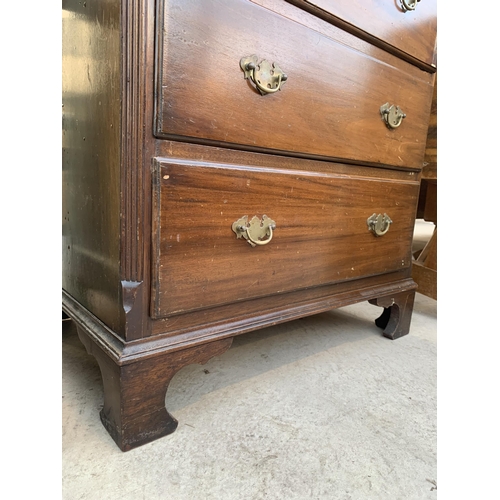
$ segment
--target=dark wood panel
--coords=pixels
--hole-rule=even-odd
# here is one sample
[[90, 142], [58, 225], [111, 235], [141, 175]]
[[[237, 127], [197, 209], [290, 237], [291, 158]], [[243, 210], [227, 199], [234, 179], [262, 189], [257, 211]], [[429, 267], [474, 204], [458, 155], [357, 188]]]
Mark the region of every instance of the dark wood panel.
[[[157, 261], [153, 281], [156, 286], [154, 314], [158, 317], [237, 301], [398, 270], [411, 265], [410, 243], [418, 192], [418, 183], [307, 172], [265, 169], [158, 159], [153, 227], [153, 244]], [[231, 228], [233, 223], [244, 215], [261, 217], [265, 214], [276, 221], [277, 227], [272, 241], [268, 245], [253, 248], [243, 239], [237, 239]], [[376, 237], [368, 230], [367, 219], [372, 213], [388, 213], [394, 222], [386, 236]]]
[[[432, 77], [423, 72], [416, 78], [414, 72], [401, 71], [401, 61], [383, 62], [340, 43], [316, 31], [254, 4], [240, 0], [207, 0], [203, 2], [180, 0], [165, 0], [161, 48], [156, 132], [159, 136], [217, 143], [307, 154], [377, 165], [388, 165], [421, 169], [427, 131], [426, 123], [432, 94]], [[289, 77], [281, 92], [262, 97], [245, 78], [239, 64], [241, 57], [253, 54], [279, 64]], [[407, 116], [398, 130], [389, 130], [382, 121], [379, 109], [386, 102], [400, 106]]]
[[62, 4], [62, 98], [63, 102], [62, 145], [62, 287], [112, 328], [119, 330], [122, 314], [120, 292], [120, 165], [121, 81], [119, 60], [121, 48], [120, 21], [121, 17], [120, 2], [116, 0], [83, 3], [75, 0], [64, 0]]
[[416, 59], [430, 65], [435, 64], [435, 54], [437, 19], [437, 0], [423, 0], [417, 4], [415, 10], [404, 12], [399, 0], [388, 1], [384, 0], [290, 0], [293, 4], [305, 7], [314, 6], [336, 17], [340, 26], [355, 32], [375, 43], [380, 41], [388, 44]]

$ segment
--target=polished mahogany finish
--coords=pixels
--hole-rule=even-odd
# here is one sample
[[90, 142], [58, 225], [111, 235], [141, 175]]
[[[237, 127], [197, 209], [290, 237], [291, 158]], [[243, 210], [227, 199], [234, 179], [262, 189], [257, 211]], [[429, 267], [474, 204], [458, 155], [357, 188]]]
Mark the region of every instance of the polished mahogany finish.
[[[170, 0], [164, 2], [159, 58], [161, 62], [156, 93], [158, 97], [156, 131], [157, 136], [238, 147], [285, 151], [298, 155], [314, 155], [364, 163], [394, 165], [403, 168], [421, 168], [427, 132], [426, 121], [432, 94], [433, 76], [395, 59], [376, 60], [373, 55], [357, 51], [319, 32], [245, 0], [207, 0], [203, 1]], [[287, 80], [280, 91], [264, 96], [249, 83], [239, 65], [241, 57], [253, 54], [277, 65], [287, 74]], [[388, 102], [398, 105], [408, 116], [396, 132], [383, 125], [379, 107]], [[213, 29], [205, 29], [208, 22]]]
[[406, 10], [401, 0], [287, 0], [296, 5], [324, 17], [337, 25], [418, 65], [431, 71], [435, 70], [436, 62], [437, 0], [407, 0], [409, 4], [415, 3], [415, 10]]
[[[172, 376], [187, 363], [203, 363], [229, 349], [234, 335], [365, 300], [385, 309], [377, 323], [392, 340], [408, 333], [416, 285], [411, 276], [411, 241], [421, 176], [434, 75], [426, 57], [407, 53], [390, 40], [399, 27], [390, 24], [380, 44], [375, 31], [366, 36], [362, 18], [353, 30], [336, 15], [310, 3], [279, 0], [109, 0], [98, 2], [63, 1], [63, 310], [75, 322], [82, 342], [99, 363], [104, 383], [104, 406], [100, 419], [121, 450], [128, 450], [174, 431], [177, 423], [165, 408], [165, 394]], [[260, 92], [240, 65], [241, 59], [254, 54], [269, 73], [274, 62], [286, 75], [278, 92]], [[406, 115], [397, 129], [386, 126], [381, 106], [399, 106]], [[436, 36], [429, 27], [429, 40]]]
[[[156, 265], [153, 269], [153, 284], [158, 284], [154, 294], [153, 316], [158, 317], [327, 284], [406, 269], [411, 266], [411, 242], [419, 187], [417, 180], [412, 182], [292, 170], [269, 169], [252, 166], [232, 166], [214, 163], [185, 162], [175, 158], [156, 158], [155, 163], [156, 194], [153, 209], [153, 253]], [[264, 246], [252, 247], [232, 231], [232, 224], [246, 214], [249, 218], [266, 215], [276, 222], [273, 239]], [[394, 222], [385, 236], [377, 237], [369, 230], [367, 219], [375, 213], [388, 213]], [[201, 294], [193, 294], [193, 290], [200, 290]]]

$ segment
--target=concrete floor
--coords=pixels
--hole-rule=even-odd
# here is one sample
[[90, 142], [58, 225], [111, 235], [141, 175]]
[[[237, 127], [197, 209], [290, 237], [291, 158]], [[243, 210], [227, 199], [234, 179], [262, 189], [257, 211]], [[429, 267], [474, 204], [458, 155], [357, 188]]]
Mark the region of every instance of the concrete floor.
[[176, 433], [125, 453], [120, 451], [99, 421], [99, 412], [104, 398], [99, 367], [80, 344], [71, 321], [64, 323], [62, 341], [63, 381], [62, 491], [64, 500], [155, 500], [257, 500], [261, 499], [396, 500], [433, 499], [437, 497], [436, 430], [436, 331], [437, 302], [417, 293], [410, 334], [395, 341], [384, 338], [373, 322], [382, 310], [365, 302], [236, 337], [230, 350], [202, 366], [193, 364], [181, 370], [173, 379], [167, 394], [167, 408], [180, 421]]

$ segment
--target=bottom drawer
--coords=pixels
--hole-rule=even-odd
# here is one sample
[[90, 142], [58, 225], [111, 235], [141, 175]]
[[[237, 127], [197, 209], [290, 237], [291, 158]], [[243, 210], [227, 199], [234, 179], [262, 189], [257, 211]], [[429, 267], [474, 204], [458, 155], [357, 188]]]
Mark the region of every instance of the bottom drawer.
[[[152, 317], [156, 318], [225, 304], [401, 270], [411, 265], [411, 244], [419, 187], [417, 182], [309, 171], [272, 169], [260, 167], [227, 165], [168, 158], [156, 158], [153, 197], [153, 236]], [[392, 222], [380, 220], [385, 213]], [[367, 221], [374, 214], [373, 224]], [[378, 225], [374, 219], [380, 214]]]

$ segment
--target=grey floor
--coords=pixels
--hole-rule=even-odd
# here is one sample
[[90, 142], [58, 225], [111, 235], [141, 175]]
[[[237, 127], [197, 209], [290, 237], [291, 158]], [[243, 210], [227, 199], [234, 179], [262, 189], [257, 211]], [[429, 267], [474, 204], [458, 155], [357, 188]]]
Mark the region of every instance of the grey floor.
[[[205, 365], [192, 365], [183, 369], [174, 377], [167, 394], [167, 408], [180, 421], [176, 433], [126, 453], [120, 451], [102, 426], [98, 414], [104, 399], [99, 367], [80, 343], [70, 321], [63, 325], [62, 348], [63, 374], [62, 431], [63, 499], [68, 500], [86, 499], [113, 500], [185, 500], [327, 499], [332, 500], [412, 500], [437, 498], [436, 330], [437, 302], [417, 292], [410, 334], [396, 341], [384, 338], [372, 322], [382, 310], [365, 302], [236, 337], [231, 348]], [[416, 238], [417, 245], [429, 236], [430, 226], [423, 224]]]

